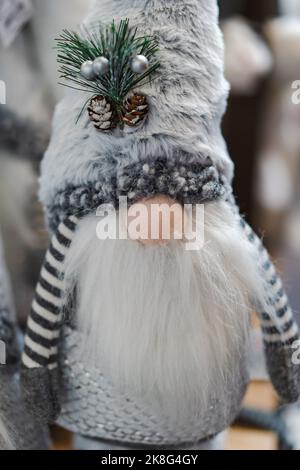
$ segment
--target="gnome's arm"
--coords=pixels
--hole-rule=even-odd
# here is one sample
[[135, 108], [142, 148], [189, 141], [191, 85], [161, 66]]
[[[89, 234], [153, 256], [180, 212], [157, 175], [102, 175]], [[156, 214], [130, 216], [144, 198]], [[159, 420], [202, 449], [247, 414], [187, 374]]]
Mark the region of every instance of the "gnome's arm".
[[257, 312], [260, 318], [262, 327], [265, 352], [268, 371], [273, 385], [280, 397], [285, 402], [293, 402], [298, 400], [300, 393], [300, 365], [293, 362], [293, 356], [295, 352], [295, 345], [298, 345], [299, 335], [298, 327], [295, 321], [285, 292], [282, 283], [270, 258], [260, 239], [253, 231], [249, 225], [239, 216], [240, 220], [240, 224], [249, 241], [255, 248], [260, 269], [267, 289], [266, 296], [268, 300], [269, 308], [269, 313], [265, 312], [260, 306], [256, 306]]
[[29, 409], [40, 422], [51, 422], [57, 418], [60, 412], [58, 359], [59, 334], [62, 317], [63, 298], [62, 297], [64, 272], [64, 262], [67, 251], [72, 241], [78, 221], [76, 217], [70, 216], [60, 224], [50, 243], [41, 272], [27, 326], [24, 350], [22, 357], [22, 380], [26, 401]]

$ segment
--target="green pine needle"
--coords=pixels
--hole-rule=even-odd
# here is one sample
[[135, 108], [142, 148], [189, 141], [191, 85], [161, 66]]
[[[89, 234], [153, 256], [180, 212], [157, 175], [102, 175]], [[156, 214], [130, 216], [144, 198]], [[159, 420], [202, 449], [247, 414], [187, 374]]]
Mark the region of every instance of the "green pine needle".
[[[137, 29], [130, 28], [129, 19], [121, 20], [118, 24], [114, 21], [108, 26], [103, 28], [99, 25], [91, 31], [84, 30], [84, 37], [73, 31], [65, 30], [57, 40], [57, 47], [60, 78], [66, 80], [63, 85], [96, 95], [101, 95], [111, 100], [121, 111], [124, 104], [124, 100], [128, 93], [137, 87], [150, 82], [155, 78], [155, 73], [161, 65], [155, 60], [155, 56], [158, 51], [158, 45], [153, 36], [137, 36]], [[109, 69], [108, 73], [91, 81], [84, 78], [80, 72], [82, 64], [88, 60], [92, 61], [101, 56], [106, 57], [109, 61]], [[147, 57], [150, 63], [149, 67], [143, 74], [136, 74], [131, 69], [131, 60], [137, 55], [143, 55]]]

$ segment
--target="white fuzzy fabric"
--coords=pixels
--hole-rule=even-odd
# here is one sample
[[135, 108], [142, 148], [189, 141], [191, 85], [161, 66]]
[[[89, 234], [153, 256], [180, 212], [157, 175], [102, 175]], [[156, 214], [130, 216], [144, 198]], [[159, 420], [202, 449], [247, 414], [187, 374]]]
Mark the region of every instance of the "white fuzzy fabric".
[[118, 387], [155, 406], [171, 419], [196, 417], [198, 412], [206, 410], [212, 398], [225, 399], [226, 392], [236, 386], [236, 366], [240, 361], [247, 346], [250, 310], [250, 298], [255, 297], [264, 302], [263, 286], [258, 274], [252, 248], [242, 235], [231, 211], [224, 202], [207, 204], [205, 214], [205, 244], [203, 250], [188, 252], [181, 243], [157, 247], [144, 247], [137, 242], [113, 240], [100, 241], [96, 236], [96, 226], [100, 219], [92, 215], [81, 221], [66, 260], [66, 291], [72, 295], [74, 284], [78, 284], [76, 318], [79, 330], [84, 333], [85, 342], [82, 346], [82, 358], [92, 362], [110, 376]]
[[177, 153], [185, 154], [188, 162], [190, 156], [210, 157], [221, 173], [231, 180], [233, 171], [233, 165], [227, 153], [220, 129], [220, 122], [225, 108], [228, 88], [223, 71], [223, 41], [218, 25], [218, 10], [216, 0], [100, 0], [95, 2], [85, 23], [89, 29], [100, 22], [109, 23], [114, 19], [129, 18], [132, 26], [137, 27], [141, 33], [154, 34], [158, 39], [160, 50], [158, 56], [161, 66], [158, 78], [152, 85], [143, 87], [140, 91], [149, 96], [150, 112], [148, 118], [141, 127], [127, 132], [108, 135], [95, 131], [86, 112], [76, 125], [77, 117], [88, 95], [77, 91], [70, 91], [57, 107], [54, 119], [52, 139], [42, 165], [41, 188], [40, 194], [42, 202], [47, 206], [52, 204], [56, 193], [71, 185], [79, 186], [96, 182], [124, 165], [161, 156], [173, 159]]

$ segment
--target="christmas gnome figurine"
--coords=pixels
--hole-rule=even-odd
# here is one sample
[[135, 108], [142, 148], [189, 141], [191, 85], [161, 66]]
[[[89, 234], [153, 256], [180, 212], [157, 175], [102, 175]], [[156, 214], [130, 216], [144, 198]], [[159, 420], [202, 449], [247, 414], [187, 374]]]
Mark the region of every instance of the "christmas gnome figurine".
[[[238, 414], [248, 380], [247, 359], [251, 312], [256, 309], [262, 324], [267, 366], [273, 384], [283, 402], [297, 401], [300, 389], [300, 367], [292, 361], [298, 333], [283, 287], [261, 242], [239, 214], [231, 192], [233, 168], [220, 131], [220, 121], [225, 110], [228, 88], [223, 72], [223, 44], [218, 25], [218, 8], [215, 0], [96, 0], [79, 34], [65, 30], [58, 40], [58, 58], [62, 79], [71, 88], [55, 111], [52, 139], [42, 164], [40, 196], [45, 208], [52, 240], [43, 265], [30, 316], [23, 357], [23, 387], [33, 411], [42, 420], [54, 420], [71, 431], [120, 448], [131, 447], [194, 448], [226, 429]], [[204, 230], [204, 242], [199, 249], [187, 249], [187, 238], [166, 241], [150, 210], [157, 202], [164, 202], [164, 208], [176, 203], [177, 212], [188, 213], [187, 207], [204, 207], [204, 223], [196, 225], [198, 231]], [[146, 209], [142, 216], [150, 221], [151, 233], [138, 239], [128, 230], [128, 236], [100, 237], [101, 225], [124, 215], [123, 201], [126, 196], [130, 218], [141, 205]], [[178, 228], [169, 213], [169, 227], [175, 238]], [[104, 217], [103, 204], [109, 209]]]
[[16, 327], [9, 283], [4, 261], [1, 239], [0, 240], [0, 450], [16, 449], [20, 450], [30, 450], [47, 449], [49, 445], [49, 441], [46, 427], [35, 421], [32, 417], [26, 410], [24, 402], [22, 398], [20, 384], [20, 349], [18, 344]]

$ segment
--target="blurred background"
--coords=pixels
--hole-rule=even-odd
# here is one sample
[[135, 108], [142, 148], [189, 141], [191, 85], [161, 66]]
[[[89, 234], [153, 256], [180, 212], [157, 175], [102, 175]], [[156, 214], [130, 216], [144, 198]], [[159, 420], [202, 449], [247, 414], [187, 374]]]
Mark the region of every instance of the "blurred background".
[[[283, 277], [296, 316], [300, 322], [300, 95], [297, 91], [300, 87], [300, 0], [220, 0], [220, 22], [225, 41], [225, 71], [232, 88], [228, 108], [223, 124], [224, 135], [236, 166], [235, 193], [242, 211], [250, 222], [263, 237]], [[3, 81], [6, 85], [6, 105], [0, 103], [0, 224], [20, 325], [24, 326], [28, 314], [44, 251], [47, 245], [47, 233], [44, 225], [43, 212], [37, 198], [39, 165], [51, 131], [51, 119], [55, 105], [64, 92], [58, 83], [54, 38], [65, 28], [76, 28], [93, 0], [1, 0], [0, 4], [22, 4], [13, 25], [2, 25], [0, 14], [0, 81], [2, 81], [0, 102], [4, 101]], [[288, 446], [300, 449], [300, 405], [282, 409], [269, 385], [264, 369], [259, 330], [254, 319], [252, 371], [253, 381], [247, 395], [244, 412], [226, 438], [226, 449], [275, 449]], [[71, 436], [61, 430], [54, 429], [55, 446], [62, 449], [70, 447]]]

